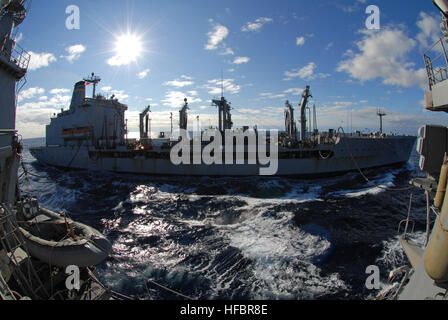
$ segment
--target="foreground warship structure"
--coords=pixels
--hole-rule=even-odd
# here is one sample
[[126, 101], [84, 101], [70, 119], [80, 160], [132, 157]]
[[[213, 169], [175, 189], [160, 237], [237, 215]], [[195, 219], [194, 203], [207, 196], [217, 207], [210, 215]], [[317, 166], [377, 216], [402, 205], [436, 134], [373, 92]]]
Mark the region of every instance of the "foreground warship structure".
[[[18, 170], [21, 159], [22, 147], [15, 127], [16, 109], [16, 93], [26, 82], [25, 77], [30, 59], [29, 55], [15, 43], [12, 35], [14, 28], [21, 24], [26, 17], [30, 1], [22, 0], [5, 0], [0, 3], [0, 130], [0, 300], [44, 299], [71, 300], [85, 300], [108, 299], [115, 295], [97, 280], [92, 266], [99, 264], [108, 256], [111, 246], [107, 239], [97, 231], [83, 224], [73, 221], [62, 214], [55, 213], [40, 207], [35, 198], [21, 197], [18, 184]], [[70, 266], [73, 272], [79, 271], [71, 286], [66, 283], [69, 276], [66, 272]]]
[[[95, 94], [96, 86], [101, 79], [93, 75], [75, 84], [73, 95], [69, 109], [54, 116], [46, 129], [46, 146], [30, 149], [31, 154], [38, 160], [46, 164], [66, 168], [162, 175], [213, 176], [249, 176], [258, 175], [267, 166], [259, 161], [249, 162], [249, 153], [258, 151], [249, 148], [247, 140], [241, 143], [243, 151], [236, 155], [238, 146], [230, 145], [231, 151], [227, 150], [230, 146], [222, 144], [222, 154], [233, 152], [233, 159], [244, 156], [242, 163], [229, 164], [224, 156], [211, 164], [199, 161], [173, 163], [171, 156], [172, 149], [185, 140], [172, 136], [167, 138], [163, 131], [158, 138], [152, 138], [150, 131], [150, 106], [140, 114], [140, 139], [127, 139], [127, 122], [125, 118], [126, 106], [113, 97], [106, 98], [100, 94]], [[407, 136], [388, 136], [381, 131], [367, 135], [360, 132], [346, 134], [343, 130], [324, 132], [307, 130], [306, 108], [311, 94], [308, 86], [301, 97], [300, 112], [300, 138], [298, 135], [293, 108], [287, 100], [285, 114], [285, 131], [275, 141], [258, 130], [247, 127], [233, 129], [230, 103], [223, 97], [211, 101], [219, 110], [219, 123], [217, 128], [201, 132], [188, 142], [189, 154], [200, 153], [207, 147], [202, 138], [211, 130], [219, 133], [224, 141], [227, 133], [245, 135], [251, 134], [258, 142], [252, 143], [259, 146], [261, 139], [265, 139], [268, 151], [275, 147], [278, 151], [278, 166], [274, 174], [268, 175], [314, 177], [363, 169], [405, 163], [408, 159], [416, 138]], [[185, 103], [179, 114], [179, 129], [187, 131], [188, 102], [185, 98]], [[86, 84], [93, 84], [93, 94], [91, 98], [86, 98]], [[198, 146], [194, 141], [201, 141]]]
[[[427, 226], [425, 244], [421, 246], [411, 240], [411, 227], [414, 223], [409, 214], [407, 219], [400, 223], [399, 232], [404, 228], [404, 232], [400, 236], [400, 242], [412, 267], [404, 266], [392, 271], [389, 277], [389, 282], [394, 282], [402, 276], [401, 280], [388, 287], [378, 295], [378, 299], [423, 300], [448, 300], [448, 195], [447, 191], [448, 173], [448, 128], [440, 125], [426, 125], [419, 130], [417, 150], [420, 155], [420, 169], [428, 174], [426, 178], [417, 178], [411, 181], [413, 185], [423, 189], [426, 195], [427, 205]], [[442, 19], [441, 28], [444, 35], [423, 54], [429, 83], [429, 92], [425, 94], [425, 106], [427, 110], [437, 112], [448, 112], [448, 56], [446, 51], [448, 36], [448, 0], [434, 0], [433, 2], [442, 13]], [[436, 221], [431, 221], [434, 216]]]

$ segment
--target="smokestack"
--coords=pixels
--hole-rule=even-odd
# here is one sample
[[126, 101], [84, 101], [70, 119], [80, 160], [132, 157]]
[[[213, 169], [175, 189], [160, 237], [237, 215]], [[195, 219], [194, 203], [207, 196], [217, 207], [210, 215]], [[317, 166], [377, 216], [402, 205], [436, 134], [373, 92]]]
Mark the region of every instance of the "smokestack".
[[83, 81], [79, 81], [81, 82], [76, 83], [74, 89], [70, 107], [70, 109], [74, 108], [82, 104], [84, 101], [86, 94], [85, 82]]

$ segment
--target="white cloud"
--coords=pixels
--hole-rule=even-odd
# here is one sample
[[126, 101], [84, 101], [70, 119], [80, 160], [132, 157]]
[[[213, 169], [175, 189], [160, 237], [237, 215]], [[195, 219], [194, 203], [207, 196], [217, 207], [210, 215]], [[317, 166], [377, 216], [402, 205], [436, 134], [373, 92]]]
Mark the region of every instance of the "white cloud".
[[126, 99], [130, 96], [127, 94], [122, 90], [112, 90], [110, 91], [114, 96], [115, 94], [115, 99], [117, 99], [121, 101], [127, 100]]
[[75, 45], [68, 47], [65, 49], [68, 54], [67, 56], [61, 56], [61, 58], [64, 58], [71, 63], [73, 63], [73, 61], [79, 59], [81, 55], [86, 49], [86, 47], [85, 46], [81, 44], [76, 44], [78, 45]]
[[337, 6], [343, 10], [344, 12], [351, 13], [361, 10], [361, 8], [364, 7], [360, 5], [365, 5], [367, 0], [355, 0], [353, 4], [349, 5], [337, 3]]
[[325, 48], [325, 51], [327, 51], [332, 47], [334, 46], [334, 42], [330, 42], [330, 44], [329, 42]]
[[166, 86], [171, 86], [175, 87], [180, 88], [193, 85], [195, 83], [192, 81], [187, 81], [189, 80], [184, 81], [176, 79], [177, 80], [168, 81], [163, 84]]
[[296, 72], [285, 72], [285, 75], [289, 77], [299, 77], [302, 79], [303, 79], [307, 80], [312, 78], [314, 73], [314, 69], [316, 68], [316, 64], [314, 62], [310, 62], [310, 63], [302, 68]]
[[24, 109], [30, 111], [30, 113], [34, 113], [37, 109], [48, 108], [50, 108], [49, 107], [58, 109], [61, 108], [67, 108], [71, 100], [71, 96], [67, 95], [55, 94], [57, 95], [53, 95], [50, 99], [43, 100], [41, 99], [37, 99], [40, 101], [32, 101], [24, 103], [19, 103], [18, 108], [19, 109]]
[[292, 88], [285, 90], [284, 93], [295, 95], [302, 95], [302, 94], [304, 90], [303, 88]]
[[137, 74], [137, 76], [139, 79], [143, 79], [147, 76], [150, 71], [150, 69], [146, 69], [142, 71]]
[[112, 57], [107, 60], [107, 64], [108, 64], [111, 66], [117, 66], [126, 65], [130, 63], [130, 60], [124, 57], [117, 55]]
[[424, 50], [428, 49], [432, 44], [438, 40], [441, 35], [440, 24], [440, 17], [435, 15], [431, 15], [424, 12], [420, 12], [419, 16], [420, 20], [417, 21], [417, 25], [420, 31], [416, 38], [419, 43]]
[[114, 98], [119, 100], [121, 101], [125, 100], [130, 96], [124, 92], [126, 91], [113, 89], [111, 86], [105, 86], [100, 88], [100, 90], [104, 92], [109, 96], [112, 97], [110, 96], [114, 95]]
[[326, 78], [330, 76], [330, 74], [318, 73], [316, 74], [314, 71], [317, 66], [314, 62], [310, 62], [305, 66], [299, 69], [292, 69], [291, 71], [287, 71], [284, 73], [287, 78], [283, 79], [284, 80], [291, 80], [294, 78], [301, 78], [301, 79], [309, 81], [314, 80], [319, 78], [322, 79]]
[[402, 30], [396, 29], [384, 29], [378, 32], [359, 31], [364, 35], [362, 39], [356, 43], [360, 53], [354, 53], [351, 50], [346, 52], [348, 59], [340, 62], [337, 69], [340, 72], [345, 72], [355, 79], [362, 81], [372, 80], [377, 78], [382, 79], [383, 84], [404, 87], [411, 87], [419, 84], [422, 89], [426, 87], [426, 71], [422, 68], [416, 70], [413, 68], [414, 64], [409, 60], [408, 55], [416, 46], [416, 41], [406, 36]]
[[249, 62], [250, 60], [250, 58], [248, 57], [236, 57], [233, 62], [233, 64], [245, 64]]
[[57, 108], [51, 108], [48, 107], [44, 108], [39, 108], [33, 109], [33, 112], [28, 112], [30, 111], [23, 108], [17, 108], [16, 127], [19, 133], [26, 139], [30, 138], [45, 137], [45, 127], [50, 121], [51, 116], [59, 111]]
[[19, 97], [18, 98], [19, 102], [23, 100], [30, 99], [36, 96], [37, 95], [43, 94], [45, 91], [45, 89], [37, 87], [33, 87], [22, 91], [19, 93]]
[[348, 107], [351, 106], [352, 106], [356, 103], [349, 101], [337, 101], [332, 103], [335, 105]]
[[275, 94], [268, 92], [262, 92], [264, 93], [260, 93], [260, 97], [263, 99], [275, 99], [284, 98], [285, 96], [285, 94]]
[[262, 17], [257, 19], [253, 22], [249, 22], [244, 26], [240, 29], [244, 32], [255, 32], [260, 30], [265, 24], [273, 21], [273, 19], [271, 18]]
[[234, 55], [234, 51], [230, 48], [224, 48], [226, 49], [218, 54], [222, 55]]
[[229, 33], [228, 29], [224, 26], [218, 24], [213, 27], [213, 30], [207, 33], [208, 38], [208, 42], [205, 46], [206, 51], [207, 50], [216, 50], [221, 42], [227, 37]]
[[39, 68], [48, 67], [50, 63], [57, 61], [56, 57], [53, 54], [49, 53], [37, 53], [30, 51], [29, 50], [30, 58], [29, 67], [28, 67], [31, 71], [39, 69]]
[[303, 37], [297, 37], [296, 40], [296, 44], [297, 46], [301, 46], [305, 44], [305, 38]]
[[68, 93], [71, 91], [68, 89], [56, 89], [58, 88], [50, 90], [50, 93], [54, 95], [59, 95], [64, 93]]
[[203, 101], [199, 98], [195, 98], [196, 95], [192, 95], [190, 90], [190, 94], [186, 94], [182, 92], [178, 91], [167, 91], [164, 100], [162, 100], [164, 106], [175, 108], [177, 108], [182, 105], [183, 105], [185, 97], [186, 98], [187, 98], [189, 104], [194, 103], [202, 102]]
[[234, 83], [234, 79], [214, 79], [208, 81], [206, 86], [204, 87], [209, 90], [208, 93], [212, 95], [220, 95], [221, 93], [221, 87], [223, 87], [224, 91], [224, 93], [236, 94], [240, 92], [241, 88], [241, 86]]
[[245, 114], [256, 115], [260, 114], [264, 111], [257, 109], [244, 108], [240, 108], [236, 111], [239, 113]]

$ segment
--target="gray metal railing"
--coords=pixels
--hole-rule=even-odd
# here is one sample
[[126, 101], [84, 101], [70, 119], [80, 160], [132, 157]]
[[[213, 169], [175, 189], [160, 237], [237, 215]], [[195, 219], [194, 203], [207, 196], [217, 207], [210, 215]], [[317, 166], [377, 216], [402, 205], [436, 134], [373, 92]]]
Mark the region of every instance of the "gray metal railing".
[[0, 50], [0, 54], [7, 58], [10, 62], [12, 62], [20, 68], [26, 70], [28, 69], [30, 60], [31, 59], [31, 55], [27, 52], [20, 46], [18, 44], [14, 44], [12, 49], [11, 52], [6, 44], [6, 40], [9, 38], [5, 38], [2, 42], [2, 44]]
[[[428, 50], [423, 53], [429, 84], [430, 91], [434, 85], [438, 83], [448, 79], [448, 59], [446, 49], [446, 44], [444, 38], [439, 38]], [[444, 61], [442, 61], [442, 66], [435, 67], [435, 63], [442, 58], [444, 58]], [[435, 51], [438, 53], [438, 56], [434, 58], [431, 58], [430, 53]]]

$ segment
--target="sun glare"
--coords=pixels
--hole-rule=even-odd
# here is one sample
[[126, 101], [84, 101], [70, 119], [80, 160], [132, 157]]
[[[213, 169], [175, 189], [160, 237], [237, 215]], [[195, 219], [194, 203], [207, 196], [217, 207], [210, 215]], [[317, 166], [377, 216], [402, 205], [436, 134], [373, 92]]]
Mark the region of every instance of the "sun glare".
[[143, 51], [143, 46], [141, 38], [137, 35], [128, 33], [116, 37], [115, 47], [114, 51], [116, 55], [109, 60], [109, 64], [114, 65], [125, 65], [136, 61]]

